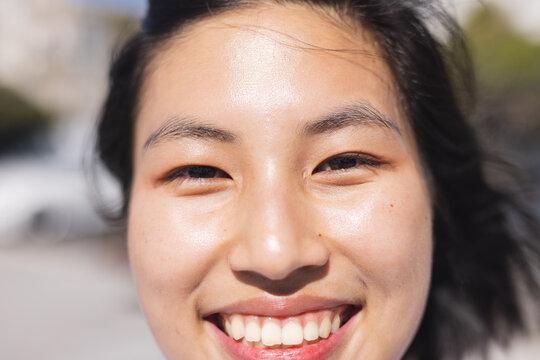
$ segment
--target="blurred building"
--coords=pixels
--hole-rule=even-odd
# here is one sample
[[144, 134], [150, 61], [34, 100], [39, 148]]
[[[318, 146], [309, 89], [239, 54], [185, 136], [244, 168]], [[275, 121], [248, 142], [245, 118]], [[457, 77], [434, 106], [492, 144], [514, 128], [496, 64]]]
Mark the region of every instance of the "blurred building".
[[94, 113], [103, 96], [103, 92], [106, 85], [106, 74], [111, 55], [111, 51], [119, 41], [122, 33], [126, 34], [134, 27], [132, 15], [119, 11], [113, 12], [80, 0], [1, 0], [0, 5], [0, 84], [15, 89], [45, 108], [62, 117]]
[[[120, 42], [120, 38], [131, 31], [134, 25], [134, 14], [126, 11], [131, 5], [131, 10], [142, 11], [144, 0], [1, 0], [0, 5], [0, 83], [16, 89], [45, 107], [60, 115], [73, 114], [83, 114], [95, 111], [103, 96], [103, 91], [106, 85], [106, 72], [112, 49]], [[532, 0], [518, 0], [511, 2], [504, 0], [491, 0], [486, 2], [446, 0], [450, 6], [455, 8], [458, 13], [470, 13], [471, 9], [481, 4], [493, 3], [505, 9], [511, 16], [512, 23], [532, 37], [540, 38], [540, 1]]]
[[[43, 110], [54, 119], [53, 126], [36, 129], [29, 138], [16, 139], [21, 145], [0, 160], [0, 240], [8, 243], [22, 239], [34, 238], [34, 233], [50, 233], [49, 238], [57, 240], [70, 237], [102, 234], [104, 226], [93, 209], [91, 200], [96, 195], [86, 187], [86, 177], [83, 171], [83, 158], [92, 151], [92, 129], [107, 87], [107, 72], [113, 51], [135, 27], [137, 22], [133, 13], [89, 0], [0, 0], [0, 87], [12, 90]], [[33, 186], [33, 180], [40, 178], [40, 187]], [[10, 119], [1, 119], [9, 124]]]

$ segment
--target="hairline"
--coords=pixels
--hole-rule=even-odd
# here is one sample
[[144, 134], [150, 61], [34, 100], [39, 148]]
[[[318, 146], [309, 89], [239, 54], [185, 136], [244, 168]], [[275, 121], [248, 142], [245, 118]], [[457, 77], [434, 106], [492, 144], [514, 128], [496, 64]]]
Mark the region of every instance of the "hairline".
[[[376, 51], [375, 56], [379, 56], [388, 68], [391, 81], [391, 87], [396, 96], [399, 107], [399, 117], [404, 119], [405, 132], [410, 134], [416, 152], [420, 155], [416, 138], [407, 113], [400, 86], [394, 73], [393, 64], [386, 54], [385, 48], [379, 44], [377, 32], [371, 29], [368, 24], [363, 24], [351, 14], [346, 14], [349, 10], [346, 5], [339, 9], [334, 5], [314, 4], [310, 1], [288, 0], [238, 0], [232, 5], [213, 11], [209, 9], [206, 14], [187, 21], [166, 34], [159, 36], [151, 36], [145, 35], [145, 43], [149, 48], [142, 62], [142, 71], [133, 114], [133, 139], [137, 131], [142, 101], [146, 94], [148, 79], [159, 64], [158, 59], [171, 48], [188, 39], [198, 27], [208, 21], [213, 21], [234, 11], [238, 12], [277, 6], [294, 6], [312, 10], [324, 21], [336, 28], [349, 41], [354, 43], [354, 34], [361, 36], [369, 35], [373, 38], [372, 45]], [[334, 49], [322, 48], [311, 44], [311, 49], [298, 46], [298, 50], [319, 50], [335, 53], [356, 52], [349, 49]], [[280, 33], [275, 30], [264, 28], [269, 31]], [[132, 148], [132, 156], [137, 149]], [[304, 44], [300, 39], [294, 39]]]

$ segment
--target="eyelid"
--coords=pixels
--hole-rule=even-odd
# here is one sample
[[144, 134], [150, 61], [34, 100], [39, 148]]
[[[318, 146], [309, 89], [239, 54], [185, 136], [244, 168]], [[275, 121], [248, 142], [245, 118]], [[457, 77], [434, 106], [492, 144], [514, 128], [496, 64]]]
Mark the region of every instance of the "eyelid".
[[[224, 171], [214, 166], [193, 164], [178, 167], [173, 169], [165, 174], [160, 180], [160, 182], [165, 183], [169, 183], [174, 181], [178, 181], [183, 178], [182, 182], [186, 181], [195, 182], [205, 182], [212, 181], [216, 179], [231, 179], [231, 176]], [[202, 177], [198, 178], [196, 177], [182, 176], [182, 173], [186, 172], [191, 168], [195, 168], [200, 167], [211, 168], [216, 170], [216, 175], [223, 175], [225, 176], [207, 177], [209, 178]]]
[[[314, 169], [312, 173], [323, 172], [338, 172], [351, 170], [364, 166], [374, 168], [378, 168], [387, 163], [386, 162], [377, 157], [370, 154], [359, 152], [347, 152], [331, 156], [324, 160]], [[170, 183], [174, 181], [187, 182], [205, 183], [214, 181], [218, 179], [232, 179], [232, 177], [224, 171], [215, 166], [194, 164], [177, 167], [171, 170], [159, 179], [159, 182], [164, 183]], [[355, 158], [362, 163], [347, 168], [331, 170], [322, 170], [321, 167], [336, 158]], [[214, 177], [192, 177], [186, 176], [186, 172], [191, 168], [196, 168], [198, 167], [215, 169], [216, 173]]]
[[[334, 172], [345, 171], [351, 169], [355, 169], [360, 167], [365, 166], [373, 168], [378, 168], [386, 164], [387, 162], [377, 157], [370, 154], [359, 152], [348, 152], [334, 155], [326, 159], [316, 166], [312, 173], [330, 171]], [[362, 161], [362, 163], [358, 165], [348, 168], [333, 170], [325, 170], [319, 169], [324, 165], [333, 160], [339, 158], [348, 158], [355, 158]]]

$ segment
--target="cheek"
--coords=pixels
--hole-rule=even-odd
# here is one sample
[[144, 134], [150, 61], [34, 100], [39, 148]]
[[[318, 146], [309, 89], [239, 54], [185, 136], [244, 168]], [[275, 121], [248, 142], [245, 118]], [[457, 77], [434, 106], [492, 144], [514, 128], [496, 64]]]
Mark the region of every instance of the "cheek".
[[432, 230], [430, 204], [425, 185], [419, 176], [412, 176], [389, 177], [378, 183], [366, 184], [345, 201], [320, 208], [318, 223], [325, 224], [324, 234], [333, 240], [341, 250], [364, 276], [369, 286], [376, 289], [382, 295], [387, 296], [405, 288], [417, 287], [420, 283], [424, 288], [429, 281], [431, 264]]
[[374, 359], [397, 359], [402, 357], [418, 328], [423, 314], [429, 289], [432, 255], [432, 232], [431, 209], [425, 185], [419, 176], [410, 176], [388, 177], [383, 181], [368, 184], [342, 203], [320, 208], [318, 221], [324, 228], [319, 230], [339, 248], [339, 252], [345, 255], [347, 263], [353, 266], [359, 274], [367, 289], [363, 313], [363, 321], [360, 326], [358, 340], [362, 342], [366, 353], [373, 354]]
[[[196, 303], [197, 288], [208, 272], [219, 260], [218, 256], [223, 234], [227, 230], [223, 223], [224, 217], [213, 215], [212, 211], [205, 213], [203, 222], [200, 210], [186, 202], [180, 202], [177, 198], [170, 196], [156, 196], [156, 192], [140, 190], [135, 185], [131, 200], [128, 227], [128, 238], [130, 261], [141, 303], [148, 319], [155, 333], [182, 333], [186, 330], [185, 337], [193, 336], [189, 331], [190, 325], [198, 321]], [[167, 319], [181, 318], [187, 326], [180, 326], [169, 323]]]

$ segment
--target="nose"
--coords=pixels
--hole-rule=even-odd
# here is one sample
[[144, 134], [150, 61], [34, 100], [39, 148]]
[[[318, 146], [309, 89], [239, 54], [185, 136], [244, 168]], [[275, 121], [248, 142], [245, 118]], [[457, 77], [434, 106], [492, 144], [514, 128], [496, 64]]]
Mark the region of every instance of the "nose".
[[296, 277], [290, 275], [316, 271], [328, 264], [329, 256], [329, 250], [325, 244], [322, 237], [317, 231], [317, 226], [310, 217], [306, 202], [300, 190], [277, 181], [268, 181], [254, 189], [242, 199], [241, 214], [239, 214], [238, 231], [234, 244], [228, 255], [229, 265], [233, 272], [254, 273], [259, 277], [273, 281]]

